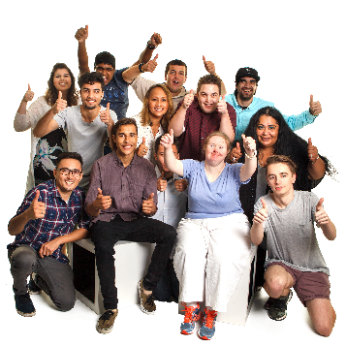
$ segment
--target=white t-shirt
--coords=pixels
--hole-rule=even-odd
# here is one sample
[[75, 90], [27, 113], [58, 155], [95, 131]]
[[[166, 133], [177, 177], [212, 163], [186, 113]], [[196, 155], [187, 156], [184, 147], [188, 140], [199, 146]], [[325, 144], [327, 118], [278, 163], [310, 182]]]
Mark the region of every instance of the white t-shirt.
[[[55, 115], [53, 119], [66, 131], [68, 146], [68, 151], [79, 153], [83, 159], [83, 177], [79, 185], [82, 187], [88, 186], [91, 168], [94, 162], [103, 156], [103, 150], [105, 141], [108, 136], [107, 125], [102, 122], [99, 115], [90, 123], [84, 122], [81, 115], [80, 106], [72, 106], [74, 107], [69, 107]], [[114, 111], [110, 110], [110, 115], [115, 124], [117, 117]], [[107, 108], [101, 107], [101, 111]]]

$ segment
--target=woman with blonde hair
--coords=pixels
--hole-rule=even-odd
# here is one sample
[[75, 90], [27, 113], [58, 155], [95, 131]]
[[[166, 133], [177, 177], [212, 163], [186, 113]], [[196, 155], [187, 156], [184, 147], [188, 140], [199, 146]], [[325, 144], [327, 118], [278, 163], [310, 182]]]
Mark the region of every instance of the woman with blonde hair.
[[137, 155], [145, 158], [151, 161], [155, 166], [154, 151], [154, 145], [157, 138], [166, 133], [169, 122], [173, 114], [173, 105], [171, 93], [167, 87], [163, 84], [156, 84], [148, 89], [144, 99], [142, 111], [137, 115], [133, 117], [136, 121], [138, 129]]

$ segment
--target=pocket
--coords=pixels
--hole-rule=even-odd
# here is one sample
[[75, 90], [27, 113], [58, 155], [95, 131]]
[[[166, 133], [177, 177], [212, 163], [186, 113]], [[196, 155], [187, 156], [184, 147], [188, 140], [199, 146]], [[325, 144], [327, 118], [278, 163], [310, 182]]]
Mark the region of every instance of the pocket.
[[309, 222], [305, 223], [299, 224], [299, 236], [302, 238], [310, 238], [312, 234], [313, 230], [313, 225], [311, 219]]

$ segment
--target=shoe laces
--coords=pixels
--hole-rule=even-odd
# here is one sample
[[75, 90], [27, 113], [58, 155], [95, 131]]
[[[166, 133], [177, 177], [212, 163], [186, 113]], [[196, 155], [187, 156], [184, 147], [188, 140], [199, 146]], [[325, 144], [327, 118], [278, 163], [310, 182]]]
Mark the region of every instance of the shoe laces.
[[105, 320], [105, 321], [110, 319], [114, 314], [115, 313], [111, 310], [107, 310], [101, 317], [100, 320]]
[[182, 304], [185, 306], [185, 310], [181, 310], [185, 312], [184, 321], [184, 323], [191, 323], [193, 319], [194, 321], [193, 315], [195, 311], [195, 310], [199, 308], [199, 304], [197, 307], [192, 306], [188, 306], [184, 303]]
[[209, 329], [213, 328], [213, 324], [215, 319], [217, 315], [217, 311], [213, 310], [209, 310], [205, 309], [204, 319], [204, 323], [206, 327], [211, 328]]

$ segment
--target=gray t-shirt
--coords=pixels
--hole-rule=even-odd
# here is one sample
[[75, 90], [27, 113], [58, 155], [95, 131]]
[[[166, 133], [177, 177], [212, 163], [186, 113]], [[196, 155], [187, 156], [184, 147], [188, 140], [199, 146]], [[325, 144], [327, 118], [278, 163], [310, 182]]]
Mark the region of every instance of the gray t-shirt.
[[[314, 193], [306, 191], [294, 191], [294, 198], [291, 202], [285, 209], [281, 209], [276, 205], [271, 197], [270, 193], [262, 197], [265, 201], [268, 207], [268, 217], [264, 224], [264, 231], [266, 235], [266, 242], [268, 253], [268, 258], [265, 264], [265, 268], [270, 262], [281, 262], [288, 266], [301, 271], [323, 272], [329, 275], [329, 270], [319, 248], [313, 223], [315, 220], [314, 216], [319, 199]], [[263, 207], [260, 198], [254, 206], [254, 215]]]
[[[107, 125], [102, 122], [99, 115], [90, 123], [84, 122], [81, 115], [80, 106], [72, 106], [74, 107], [69, 107], [55, 115], [53, 119], [66, 131], [68, 146], [68, 151], [77, 152], [83, 157], [83, 177], [79, 185], [82, 187], [88, 186], [91, 167], [95, 161], [102, 157], [103, 153], [104, 144], [108, 136]], [[114, 122], [117, 122], [117, 117], [114, 111], [110, 110], [110, 115]], [[101, 110], [105, 110], [107, 109], [101, 106]]]

